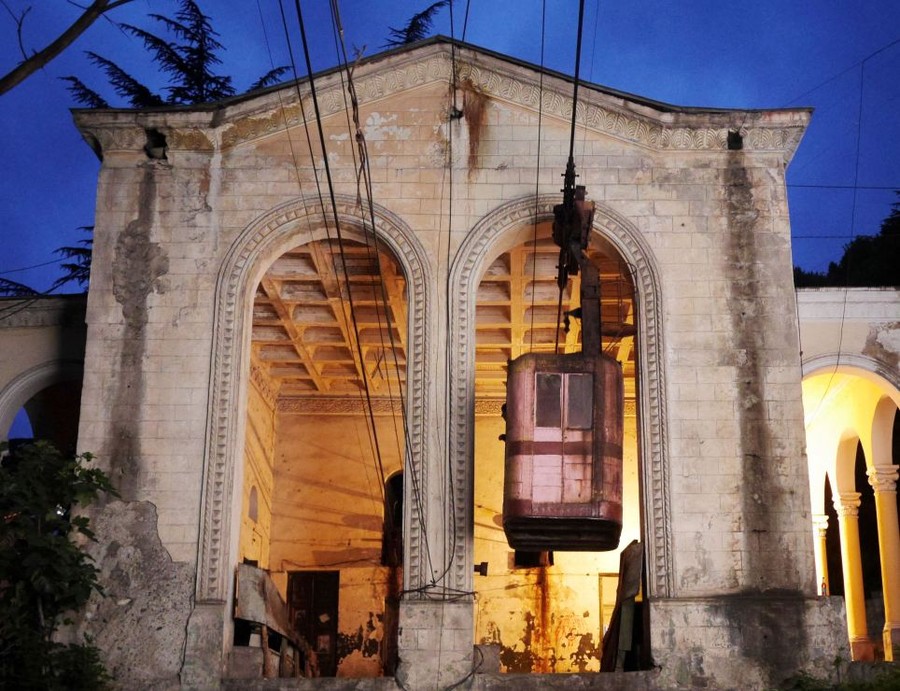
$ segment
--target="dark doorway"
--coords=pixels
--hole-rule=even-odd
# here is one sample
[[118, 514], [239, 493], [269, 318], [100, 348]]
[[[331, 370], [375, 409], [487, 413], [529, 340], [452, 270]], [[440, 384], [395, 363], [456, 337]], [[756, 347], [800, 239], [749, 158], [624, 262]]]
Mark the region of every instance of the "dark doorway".
[[336, 649], [338, 626], [339, 571], [307, 571], [305, 572], [290, 572], [288, 582], [288, 603], [290, 616], [296, 630], [309, 644], [316, 651], [320, 676], [331, 677], [336, 675], [337, 662]]

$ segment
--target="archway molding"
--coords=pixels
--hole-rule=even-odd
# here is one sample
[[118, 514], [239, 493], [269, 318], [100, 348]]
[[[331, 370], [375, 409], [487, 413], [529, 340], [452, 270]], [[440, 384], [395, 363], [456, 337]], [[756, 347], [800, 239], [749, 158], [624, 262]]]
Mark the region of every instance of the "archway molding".
[[17, 413], [31, 398], [46, 388], [55, 384], [67, 381], [80, 381], [83, 376], [83, 363], [79, 361], [59, 360], [52, 360], [34, 366], [19, 374], [7, 383], [0, 392], [0, 430], [3, 430], [0, 439], [4, 440], [8, 438], [9, 431]]
[[[235, 558], [237, 546], [235, 507], [240, 507], [235, 497], [245, 421], [253, 290], [272, 263], [289, 249], [335, 235], [332, 221], [335, 209], [315, 196], [298, 198], [276, 207], [254, 221], [236, 238], [221, 265], [216, 284], [207, 432], [204, 459], [201, 525], [196, 590], [197, 602], [225, 602], [231, 578], [231, 561]], [[371, 236], [372, 225], [378, 241], [391, 251], [399, 262], [407, 282], [408, 310], [407, 420], [410, 432], [410, 447], [405, 450], [405, 473], [414, 473], [423, 487], [429, 463], [422, 440], [428, 423], [428, 407], [415, 397], [426, 390], [429, 333], [425, 317], [432, 295], [431, 267], [421, 244], [404, 221], [381, 205], [374, 204], [374, 220], [362, 209], [354, 196], [336, 195], [335, 205], [344, 238], [366, 242], [366, 228]], [[405, 528], [405, 578], [415, 582], [424, 566], [423, 539], [416, 516], [407, 516]], [[415, 502], [407, 501], [411, 514], [416, 510]]]
[[887, 367], [881, 361], [862, 355], [847, 353], [830, 353], [819, 355], [802, 361], [802, 375], [803, 379], [816, 374], [829, 373], [844, 373], [859, 376], [870, 381], [880, 387], [900, 408], [900, 371]]
[[[470, 490], [474, 473], [475, 311], [478, 283], [488, 264], [494, 257], [530, 236], [534, 224], [553, 220], [553, 206], [559, 203], [559, 195], [540, 195], [521, 198], [502, 205], [479, 221], [468, 234], [456, 255], [450, 276], [451, 330], [454, 346], [450, 353], [450, 456], [455, 496], [469, 498], [466, 503], [457, 502], [451, 519], [456, 535], [451, 586], [468, 591], [472, 588], [472, 542], [466, 538], [471, 522]], [[642, 513], [646, 546], [649, 597], [670, 597], [673, 593], [673, 567], [670, 516], [664, 359], [660, 282], [652, 252], [635, 226], [608, 206], [597, 204], [594, 217], [594, 231], [611, 243], [631, 267], [634, 275], [637, 307], [638, 347], [639, 444], [643, 493]]]

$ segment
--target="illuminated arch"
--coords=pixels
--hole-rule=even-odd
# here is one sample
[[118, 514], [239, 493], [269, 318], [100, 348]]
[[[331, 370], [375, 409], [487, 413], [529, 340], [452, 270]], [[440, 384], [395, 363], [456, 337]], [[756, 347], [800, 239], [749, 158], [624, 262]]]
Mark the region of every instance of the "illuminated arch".
[[[474, 412], [471, 403], [474, 399], [475, 345], [474, 320], [478, 280], [490, 258], [530, 237], [533, 224], [553, 220], [553, 206], [559, 203], [559, 195], [520, 198], [500, 206], [477, 223], [464, 240], [453, 263], [450, 276], [451, 334], [455, 345], [450, 354], [450, 454], [455, 496], [467, 500], [458, 502], [452, 520], [457, 537], [451, 586], [471, 591], [472, 573], [471, 543], [466, 537], [471, 514], [469, 491], [473, 474]], [[660, 282], [652, 252], [634, 225], [604, 204], [596, 204], [593, 230], [609, 241], [634, 270], [637, 311], [639, 370], [639, 431], [643, 462], [641, 468], [645, 500], [642, 510], [647, 539], [648, 596], [670, 597], [673, 589], [673, 578], [669, 496], [666, 405]]]
[[[293, 247], [328, 237], [322, 216], [332, 219], [334, 210], [327, 202], [324, 211], [318, 197], [296, 199], [279, 206], [254, 221], [235, 239], [218, 272], [213, 333], [210, 396], [204, 463], [203, 493], [196, 593], [198, 602], [221, 602], [227, 599], [231, 575], [231, 560], [236, 551], [236, 531], [232, 530], [235, 482], [244, 431], [252, 301], [252, 291], [272, 262]], [[429, 338], [425, 316], [428, 304], [432, 301], [430, 269], [426, 254], [411, 230], [400, 218], [382, 206], [374, 204], [374, 230], [379, 240], [394, 253], [406, 277], [409, 297], [409, 352], [407, 376], [409, 392], [426, 391], [426, 356]], [[406, 401], [411, 443], [406, 452], [406, 472], [415, 473], [424, 487], [428, 463], [424, 442], [428, 408], [411, 394]], [[365, 242], [364, 229], [371, 231], [373, 221], [362, 210], [354, 196], [336, 195], [336, 210], [346, 238]], [[408, 518], [406, 578], [415, 583], [425, 567], [420, 522]], [[406, 504], [415, 510], [413, 501]]]

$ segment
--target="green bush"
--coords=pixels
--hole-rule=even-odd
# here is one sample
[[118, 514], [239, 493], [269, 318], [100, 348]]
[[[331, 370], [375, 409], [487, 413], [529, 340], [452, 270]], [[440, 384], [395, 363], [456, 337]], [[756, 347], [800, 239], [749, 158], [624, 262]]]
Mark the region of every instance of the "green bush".
[[[90, 557], [72, 540], [79, 535], [94, 540], [87, 516], [72, 513], [88, 505], [102, 494], [116, 494], [107, 477], [100, 469], [87, 467], [92, 459], [89, 453], [68, 458], [47, 442], [35, 442], [17, 448], [3, 457], [0, 463], [0, 687], [22, 689], [102, 689], [108, 680], [95, 647], [88, 645], [65, 645], [52, 640], [59, 626], [68, 622], [67, 615], [82, 608], [93, 591], [103, 592], [96, 577], [98, 572]], [[7, 451], [5, 442], [0, 448], [0, 454]]]

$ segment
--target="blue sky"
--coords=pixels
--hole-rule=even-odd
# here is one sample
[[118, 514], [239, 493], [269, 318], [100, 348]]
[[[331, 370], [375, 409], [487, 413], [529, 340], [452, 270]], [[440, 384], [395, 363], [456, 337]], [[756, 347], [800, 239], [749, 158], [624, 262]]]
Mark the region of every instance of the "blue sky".
[[[853, 235], [876, 233], [900, 189], [900, 138], [897, 134], [900, 104], [900, 2], [893, 0], [850, 1], [766, 0], [738, 3], [720, 0], [587, 0], [581, 76], [595, 83], [676, 105], [746, 108], [813, 106], [816, 113], [788, 173], [795, 263], [812, 270], [824, 270]], [[4, 158], [0, 188], [0, 275], [44, 290], [59, 276], [53, 250], [83, 238], [77, 227], [92, 224], [98, 162], [74, 127], [68, 109], [74, 105], [60, 77], [73, 73], [102, 92], [106, 88], [103, 76], [88, 64], [82, 52], [90, 49], [114, 60], [152, 86], [164, 87], [138, 41], [124, 34], [112, 21], [101, 20], [44, 70], [0, 98], [0, 122], [4, 135]], [[289, 63], [277, 0], [199, 0], [224, 43], [222, 74], [232, 74], [237, 88], [244, 88], [272, 66]], [[542, 0], [470, 0], [465, 41], [533, 63], [540, 63]], [[344, 0], [340, 5], [347, 43], [371, 55], [382, 49], [390, 27], [400, 27], [429, 1]], [[578, 5], [575, 0], [546, 1], [546, 67], [573, 74]], [[77, 14], [72, 3], [4, 0], [13, 13], [33, 4], [22, 32], [27, 49], [40, 49]], [[327, 0], [301, 1], [316, 71], [336, 64], [336, 55]], [[137, 0], [111, 14], [111, 19], [155, 29], [147, 13], [174, 14], [176, 2]], [[7, 71], [19, 58], [14, 22], [0, 4], [0, 70]], [[455, 0], [453, 31], [446, 8], [437, 17], [434, 32], [462, 37], [466, 0]], [[295, 20], [289, 26], [295, 49], [301, 44]], [[290, 20], [294, 2], [283, 0]]]

